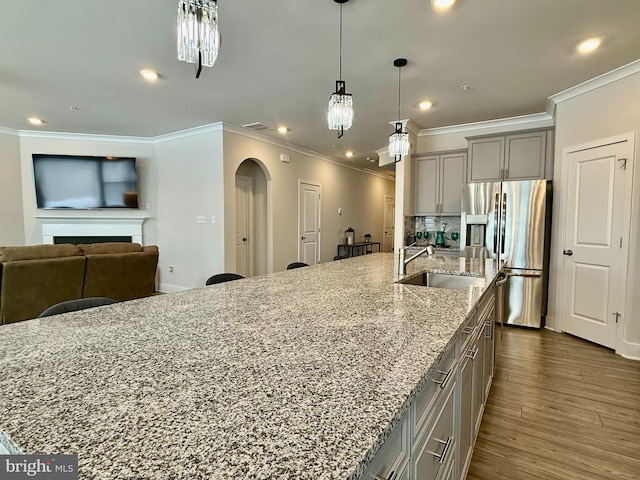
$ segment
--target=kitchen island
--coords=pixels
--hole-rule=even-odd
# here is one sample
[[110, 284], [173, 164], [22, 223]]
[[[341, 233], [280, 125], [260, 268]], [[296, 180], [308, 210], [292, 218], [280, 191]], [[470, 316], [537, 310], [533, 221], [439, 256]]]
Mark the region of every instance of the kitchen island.
[[467, 289], [453, 290], [398, 284], [397, 256], [384, 252], [177, 293], [151, 297], [48, 318], [30, 320], [0, 327], [0, 431], [0, 441], [10, 450], [18, 448], [24, 453], [79, 454], [79, 479], [234, 479], [238, 478], [321, 479], [358, 479], [404, 414], [444, 352], [457, 337], [464, 322], [497, 273], [495, 264], [481, 259], [421, 256], [408, 266], [408, 275], [426, 269], [479, 277]]

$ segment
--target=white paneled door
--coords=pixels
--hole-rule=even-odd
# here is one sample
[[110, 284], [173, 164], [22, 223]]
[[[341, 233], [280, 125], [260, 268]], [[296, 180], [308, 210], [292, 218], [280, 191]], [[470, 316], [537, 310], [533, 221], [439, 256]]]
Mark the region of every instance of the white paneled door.
[[393, 197], [384, 195], [384, 218], [383, 245], [382, 252], [393, 252], [394, 230], [394, 222], [395, 202]]
[[617, 329], [623, 319], [624, 297], [626, 282], [626, 262], [628, 247], [631, 195], [633, 141], [626, 140], [585, 149], [570, 151], [566, 154], [568, 169], [564, 257], [564, 291], [562, 329], [569, 333], [610, 348], [616, 348]]
[[234, 272], [246, 277], [251, 276], [251, 258], [249, 245], [252, 196], [252, 178], [244, 176], [236, 175], [236, 271]]
[[298, 260], [309, 265], [314, 265], [320, 262], [320, 223], [321, 201], [321, 185], [303, 181], [299, 181], [299, 237]]

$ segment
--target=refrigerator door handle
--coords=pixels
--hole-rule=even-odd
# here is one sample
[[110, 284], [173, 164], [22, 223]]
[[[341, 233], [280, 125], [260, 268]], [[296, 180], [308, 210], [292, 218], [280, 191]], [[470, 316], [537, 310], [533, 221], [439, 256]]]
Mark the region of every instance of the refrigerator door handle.
[[498, 251], [498, 240], [499, 218], [499, 193], [495, 193], [494, 210], [494, 233], [493, 252], [496, 256]]
[[504, 321], [504, 313], [503, 309], [504, 301], [504, 295], [503, 290], [508, 278], [506, 273], [502, 272], [498, 275], [495, 284], [497, 290], [494, 301], [495, 301], [495, 312], [500, 324], [500, 340], [502, 340], [502, 333]]
[[507, 194], [503, 192], [503, 199], [501, 217], [501, 243], [500, 241], [501, 248], [501, 254], [504, 255], [505, 251], [506, 224], [507, 202]]

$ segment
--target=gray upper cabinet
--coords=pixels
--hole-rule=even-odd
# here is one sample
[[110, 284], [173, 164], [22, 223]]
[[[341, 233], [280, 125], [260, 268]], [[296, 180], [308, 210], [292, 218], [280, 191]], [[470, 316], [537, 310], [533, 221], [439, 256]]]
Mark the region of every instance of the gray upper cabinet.
[[521, 132], [498, 136], [469, 138], [469, 154], [467, 170], [467, 183], [508, 180], [552, 179], [552, 159], [548, 158], [552, 153], [552, 148], [548, 148], [553, 142], [553, 132], [548, 130], [540, 131]]
[[431, 154], [421, 154], [414, 156], [414, 182], [413, 187], [414, 215], [459, 215], [461, 210], [462, 185], [465, 179], [464, 173], [467, 157], [467, 151], [453, 151]]

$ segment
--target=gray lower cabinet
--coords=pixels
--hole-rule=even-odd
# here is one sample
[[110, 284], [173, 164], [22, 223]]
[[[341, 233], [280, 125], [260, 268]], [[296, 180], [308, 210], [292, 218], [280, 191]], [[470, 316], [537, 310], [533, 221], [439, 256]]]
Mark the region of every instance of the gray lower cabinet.
[[455, 427], [455, 408], [454, 383], [447, 390], [448, 392], [442, 401], [437, 406], [436, 410], [437, 414], [429, 424], [429, 428], [424, 431], [415, 444], [410, 463], [412, 472], [412, 478], [423, 480], [434, 480], [446, 477], [446, 468], [455, 456], [457, 447]]
[[407, 467], [410, 455], [409, 444], [409, 430], [408, 417], [406, 414], [401, 421], [394, 429], [392, 433], [367, 469], [365, 473], [361, 478], [365, 480], [396, 480], [398, 472], [404, 472], [405, 477], [409, 473]]
[[468, 183], [479, 182], [517, 180], [544, 179], [552, 180], [553, 167], [552, 160], [553, 131], [549, 130], [517, 132], [505, 135], [478, 137], [472, 137], [468, 139], [468, 147], [467, 174], [466, 179]]
[[456, 339], [443, 354], [438, 364], [361, 478], [368, 480], [456, 480], [465, 478], [493, 376], [494, 360], [494, 293], [492, 287], [487, 290], [465, 322]]

